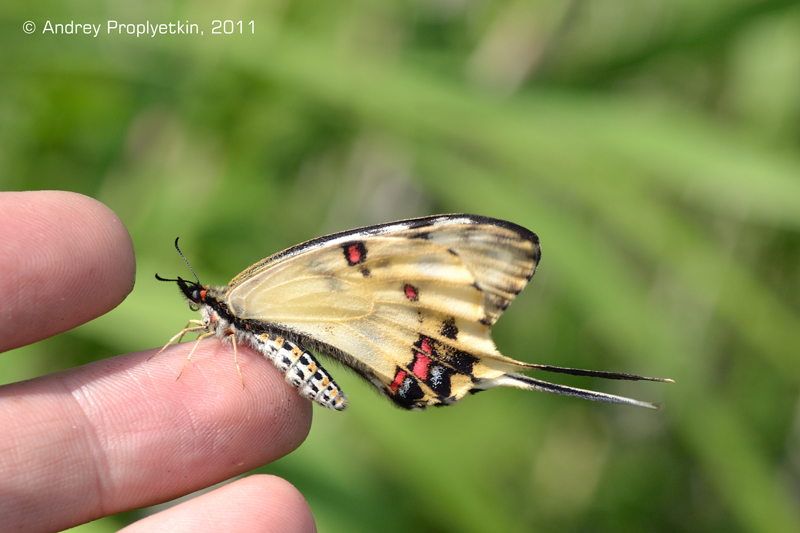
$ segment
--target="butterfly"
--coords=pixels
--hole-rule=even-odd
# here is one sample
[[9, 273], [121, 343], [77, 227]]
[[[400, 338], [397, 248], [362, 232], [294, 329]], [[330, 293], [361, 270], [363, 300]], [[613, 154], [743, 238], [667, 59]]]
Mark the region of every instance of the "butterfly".
[[491, 337], [491, 327], [533, 276], [542, 254], [537, 234], [514, 223], [477, 215], [455, 214], [425, 217], [381, 224], [319, 237], [270, 256], [246, 269], [225, 286], [203, 286], [175, 242], [176, 247], [197, 281], [162, 278], [156, 274], [157, 280], [175, 282], [193, 310], [201, 312], [201, 320], [192, 320], [161, 351], [188, 332], [201, 333], [196, 342], [213, 335], [233, 343], [235, 355], [237, 344], [248, 345], [274, 363], [301, 395], [333, 410], [344, 410], [348, 403], [346, 395], [309, 350], [334, 358], [353, 369], [398, 406], [419, 411], [430, 406], [454, 404], [467, 395], [497, 387], [511, 387], [656, 409], [658, 405], [619, 396], [542, 381], [520, 373], [526, 369], [625, 380], [673, 381], [621, 373], [566, 368], [522, 362], [501, 355]]

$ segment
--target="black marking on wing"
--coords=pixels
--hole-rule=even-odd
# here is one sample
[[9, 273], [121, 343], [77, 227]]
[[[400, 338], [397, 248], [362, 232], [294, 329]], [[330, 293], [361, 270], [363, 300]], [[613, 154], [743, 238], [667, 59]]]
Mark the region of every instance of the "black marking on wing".
[[456, 340], [459, 330], [455, 323], [455, 317], [449, 317], [443, 321], [441, 331], [440, 330], [441, 335], [452, 340]]
[[398, 368], [398, 376], [402, 375], [403, 379], [393, 392], [395, 393], [389, 396], [395, 404], [406, 409], [412, 409], [421, 407], [418, 401], [426, 395], [420, 386], [416, 377]]
[[451, 376], [457, 373], [453, 370], [443, 365], [435, 365], [430, 368], [429, 375], [425, 382], [439, 397], [442, 402], [451, 395]]

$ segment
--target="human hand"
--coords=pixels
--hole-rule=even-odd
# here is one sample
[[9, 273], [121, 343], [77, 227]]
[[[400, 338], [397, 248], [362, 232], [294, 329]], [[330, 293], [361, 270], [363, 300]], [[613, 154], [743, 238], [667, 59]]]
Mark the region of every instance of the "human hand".
[[[4, 531], [57, 531], [107, 515], [164, 502], [249, 471], [289, 453], [303, 441], [311, 426], [311, 403], [299, 397], [267, 360], [239, 346], [239, 360], [243, 375], [252, 377], [244, 389], [232, 361], [232, 348], [212, 339], [200, 343], [189, 370], [175, 382], [193, 342], [173, 347], [148, 363], [155, 350], [123, 355], [0, 388], [0, 514]], [[78, 326], [116, 307], [132, 289], [135, 269], [133, 248], [128, 232], [113, 212], [95, 200], [74, 193], [46, 191], [0, 194], [0, 352], [22, 346]], [[296, 489], [279, 477], [258, 475], [241, 479], [133, 524], [124, 531], [237, 531], [316, 531], [308, 505]]]

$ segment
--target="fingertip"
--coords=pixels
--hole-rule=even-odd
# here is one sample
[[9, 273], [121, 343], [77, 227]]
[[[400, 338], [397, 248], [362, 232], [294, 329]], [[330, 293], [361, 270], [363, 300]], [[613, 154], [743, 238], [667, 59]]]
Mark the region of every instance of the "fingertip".
[[[272, 475], [256, 474], [237, 481], [230, 485], [236, 485], [235, 490], [251, 495], [257, 502], [257, 507], [261, 522], [272, 524], [275, 531], [317, 532], [316, 524], [308, 502], [294, 485], [282, 478]], [[270, 509], [270, 505], [276, 506]]]
[[122, 221], [112, 210], [100, 202], [81, 194], [63, 191], [0, 192], [0, 292], [5, 295], [0, 305], [3, 316], [12, 318], [0, 323], [0, 351], [18, 347], [66, 331], [105, 313], [117, 306], [133, 288], [135, 277], [135, 261], [132, 240]]
[[124, 529], [125, 533], [147, 532], [151, 533], [185, 531], [197, 532], [234, 531], [241, 533], [249, 532], [312, 533], [318, 531], [308, 503], [294, 486], [284, 479], [269, 475], [253, 475], [236, 481], [148, 517]]

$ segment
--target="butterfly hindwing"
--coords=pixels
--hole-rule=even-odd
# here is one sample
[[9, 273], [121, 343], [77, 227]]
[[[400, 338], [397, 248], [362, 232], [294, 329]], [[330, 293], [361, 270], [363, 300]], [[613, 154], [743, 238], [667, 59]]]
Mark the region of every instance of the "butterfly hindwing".
[[304, 243], [264, 260], [237, 276], [220, 296], [235, 316], [286, 332], [298, 343], [339, 359], [357, 370], [400, 406], [421, 409], [429, 405], [454, 403], [471, 391], [476, 383], [495, 378], [526, 365], [500, 355], [491, 338], [490, 327], [533, 275], [540, 256], [538, 240], [534, 233], [510, 223], [466, 214], [418, 219], [336, 234]]

